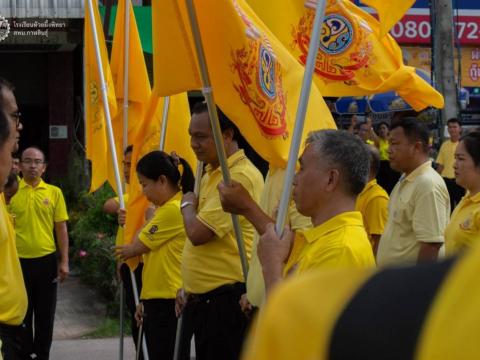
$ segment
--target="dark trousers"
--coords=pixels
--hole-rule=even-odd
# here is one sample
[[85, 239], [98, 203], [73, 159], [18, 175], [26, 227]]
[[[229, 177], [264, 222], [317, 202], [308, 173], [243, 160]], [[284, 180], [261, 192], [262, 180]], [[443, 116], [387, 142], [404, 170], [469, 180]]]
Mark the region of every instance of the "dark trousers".
[[460, 201], [463, 196], [465, 195], [465, 189], [456, 184], [455, 179], [443, 178], [445, 182], [449, 195], [450, 199], [451, 211], [453, 211], [456, 206]]
[[25, 325], [13, 326], [12, 325], [0, 324], [0, 338], [1, 342], [0, 353], [4, 360], [23, 360], [28, 357], [22, 350], [22, 342], [25, 335]]
[[175, 315], [175, 299], [150, 299], [148, 300], [142, 300], [144, 307], [143, 329], [148, 350], [149, 358], [153, 360], [170, 360], [173, 358], [177, 324], [177, 319]]
[[392, 169], [391, 168], [388, 160], [381, 160], [380, 163], [380, 167], [376, 178], [379, 185], [386, 190], [387, 193], [390, 194], [397, 182], [401, 174]]
[[[136, 324], [136, 321], [134, 317], [136, 309], [135, 301], [134, 299], [132, 282], [129, 268], [124, 262], [120, 268], [121, 279], [123, 284], [124, 289], [125, 301], [128, 312], [130, 316], [131, 324], [131, 331], [134, 343], [137, 349], [138, 333], [139, 329]], [[142, 277], [143, 263], [140, 263], [135, 270], [134, 273], [137, 285], [138, 295], [139, 297], [141, 292], [142, 286]], [[143, 355], [140, 343], [140, 359], [143, 360]]]
[[242, 282], [231, 285], [226, 285], [213, 290], [207, 293], [198, 295], [189, 295], [188, 301], [184, 314], [184, 320], [186, 328], [191, 328], [195, 337], [196, 356], [197, 360], [235, 360], [239, 358], [243, 343], [245, 332], [247, 325], [247, 320], [240, 308], [239, 301], [242, 294], [245, 293], [245, 286]]
[[25, 352], [29, 354], [36, 354], [38, 360], [45, 360], [49, 359], [49, 354], [52, 341], [53, 330], [57, 296], [57, 261], [56, 254], [54, 253], [42, 257], [29, 259], [20, 258], [20, 262], [22, 270], [28, 298], [28, 308], [25, 319], [26, 331], [22, 347]]

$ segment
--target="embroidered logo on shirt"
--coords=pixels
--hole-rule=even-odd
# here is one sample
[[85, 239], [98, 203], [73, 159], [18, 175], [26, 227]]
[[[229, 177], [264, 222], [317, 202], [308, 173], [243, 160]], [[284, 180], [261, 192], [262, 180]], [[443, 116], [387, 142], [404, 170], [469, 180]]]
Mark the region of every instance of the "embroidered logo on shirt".
[[462, 230], [470, 230], [471, 226], [471, 219], [469, 218], [467, 218], [464, 222], [459, 225]]
[[154, 225], [149, 229], [149, 233], [152, 234], [156, 233], [158, 231], [158, 227], [155, 225]]
[[50, 200], [47, 198], [46, 197], [43, 201], [43, 203], [45, 206], [49, 206], [50, 204]]

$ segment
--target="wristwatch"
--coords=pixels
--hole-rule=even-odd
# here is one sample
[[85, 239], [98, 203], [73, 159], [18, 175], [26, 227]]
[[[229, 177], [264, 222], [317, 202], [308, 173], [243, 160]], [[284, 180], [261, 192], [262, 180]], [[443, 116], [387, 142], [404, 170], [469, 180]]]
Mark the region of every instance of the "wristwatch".
[[180, 208], [181, 209], [182, 209], [189, 205], [193, 205], [193, 202], [189, 201], [185, 201], [181, 203]]

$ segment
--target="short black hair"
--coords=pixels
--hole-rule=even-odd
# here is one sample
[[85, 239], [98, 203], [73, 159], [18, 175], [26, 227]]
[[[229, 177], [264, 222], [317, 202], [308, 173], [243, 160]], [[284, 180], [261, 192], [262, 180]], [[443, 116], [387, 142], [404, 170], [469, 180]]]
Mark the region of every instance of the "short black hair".
[[[219, 120], [220, 127], [223, 134], [227, 130], [232, 130], [233, 134], [233, 140], [238, 142], [241, 138], [241, 134], [238, 128], [225, 114], [218, 105], [216, 107]], [[192, 110], [192, 114], [200, 114], [208, 112], [208, 107], [206, 102], [200, 101], [195, 104]]]
[[398, 118], [393, 121], [390, 127], [390, 132], [396, 128], [401, 127], [409, 141], [413, 143], [418, 141], [422, 144], [424, 152], [428, 154], [429, 148], [429, 132], [426, 126], [420, 122], [414, 117], [405, 117], [401, 118]]
[[459, 125], [460, 127], [461, 125], [461, 121], [457, 118], [453, 117], [455, 118], [451, 118], [447, 120], [447, 127], [450, 124], [455, 123]]
[[472, 131], [461, 137], [460, 141], [462, 141], [469, 155], [471, 156], [476, 167], [480, 167], [480, 131], [476, 130], [477, 131]]
[[125, 156], [129, 153], [133, 152], [133, 145], [129, 145], [125, 148], [124, 152], [124, 156]]

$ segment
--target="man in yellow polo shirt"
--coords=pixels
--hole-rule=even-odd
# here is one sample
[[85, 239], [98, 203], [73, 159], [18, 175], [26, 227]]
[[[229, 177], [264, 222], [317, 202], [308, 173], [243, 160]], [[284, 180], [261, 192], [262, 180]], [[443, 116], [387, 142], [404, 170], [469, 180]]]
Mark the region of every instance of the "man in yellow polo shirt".
[[[27, 309], [27, 296], [15, 244], [15, 233], [13, 227], [13, 220], [8, 213], [2, 192], [4, 184], [12, 166], [12, 153], [17, 145], [19, 127], [17, 121], [6, 113], [7, 102], [15, 99], [12, 92], [12, 86], [0, 77], [0, 265], [0, 359], [11, 360], [24, 360], [21, 342], [24, 330], [23, 322]], [[6, 98], [5, 93], [10, 93]]]
[[480, 286], [478, 280], [480, 269], [480, 243], [476, 243], [472, 249], [461, 256], [436, 263], [385, 269], [379, 271], [344, 269], [328, 271], [314, 271], [301, 277], [293, 278], [278, 287], [271, 296], [259, 316], [257, 325], [250, 335], [243, 356], [243, 360], [308, 360], [367, 359], [371, 360], [400, 359], [430, 360], [435, 359], [476, 359], [480, 351], [478, 336], [480, 329]]
[[450, 198], [450, 206], [452, 211], [459, 202], [465, 193], [465, 190], [455, 182], [454, 164], [455, 160], [454, 156], [456, 148], [459, 142], [462, 130], [460, 122], [457, 118], [452, 118], [447, 121], [447, 128], [450, 138], [442, 143], [436, 160], [437, 166], [437, 172], [444, 178]]
[[[259, 204], [256, 203], [242, 185], [234, 181], [228, 186], [222, 182], [218, 185], [223, 209], [228, 212], [242, 215], [252, 223], [256, 229], [246, 285], [247, 293], [243, 295], [240, 304], [243, 311], [251, 318], [254, 312], [263, 305], [265, 297], [265, 286], [262, 272], [262, 268], [257, 253], [257, 247], [260, 235], [265, 232], [267, 224], [274, 221], [275, 213], [278, 207], [284, 184], [285, 174], [285, 169], [277, 168], [270, 166], [265, 182], [264, 190]], [[312, 226], [311, 221], [309, 218], [299, 214], [292, 199], [289, 209], [287, 223], [289, 223], [293, 231], [310, 229]]]
[[[10, 211], [15, 217], [15, 225], [17, 248], [29, 301], [29, 305], [25, 321], [28, 333], [25, 340], [24, 349], [41, 360], [48, 359], [52, 340], [57, 290], [57, 281], [63, 281], [69, 274], [68, 253], [68, 235], [66, 223], [68, 216], [63, 195], [60, 189], [43, 181], [41, 177], [46, 169], [45, 155], [39, 148], [31, 147], [24, 150], [21, 157], [21, 170], [24, 177], [20, 183], [18, 192], [11, 200], [9, 207]], [[56, 246], [54, 236], [54, 231], [58, 242], [59, 260], [57, 265]]]
[[428, 157], [429, 149], [429, 136], [428, 129], [415, 118], [401, 118], [392, 123], [390, 133], [390, 140], [389, 155], [392, 168], [403, 173], [391, 194], [389, 204], [387, 224], [380, 240], [377, 255], [377, 265], [382, 266], [437, 260], [438, 252], [444, 241], [444, 231], [450, 215], [450, 204], [448, 192], [445, 183], [438, 173], [433, 169]]
[[368, 147], [370, 152], [370, 165], [369, 180], [365, 187], [358, 196], [356, 202], [355, 209], [361, 212], [366, 232], [371, 242], [374, 254], [377, 253], [378, 244], [382, 233], [383, 233], [388, 216], [388, 202], [389, 198], [387, 193], [381, 186], [377, 184], [376, 177], [380, 167], [380, 158], [379, 151], [373, 146], [369, 145]]
[[[207, 107], [205, 103], [199, 103], [194, 107], [189, 128], [192, 148], [198, 159], [206, 164], [206, 171], [201, 180], [199, 199], [192, 193], [185, 194], [182, 200], [181, 209], [188, 239], [185, 244], [182, 262], [182, 277], [184, 290], [189, 294], [183, 321], [192, 325], [195, 338], [197, 359], [237, 359], [240, 352], [247, 321], [238, 304], [241, 296], [245, 291], [244, 278], [230, 214], [223, 211], [217, 186], [223, 180], [211, 128]], [[263, 188], [263, 178], [261, 174], [238, 147], [239, 132], [233, 123], [219, 110], [219, 117], [230, 174], [232, 179], [242, 184], [255, 201], [259, 201]], [[250, 255], [254, 228], [245, 218], [240, 217], [243, 239], [247, 254]]]
[[372, 249], [363, 225], [361, 213], [354, 210], [356, 197], [362, 190], [367, 182], [369, 170], [369, 154], [366, 145], [358, 138], [346, 131], [330, 130], [321, 130], [310, 134], [306, 142], [306, 147], [300, 158], [300, 168], [294, 178], [294, 200], [300, 214], [310, 217], [313, 225], [312, 229], [297, 233], [293, 242], [294, 234], [287, 228], [281, 238], [276, 234], [273, 223], [268, 224], [265, 234], [261, 237], [258, 247], [258, 253], [262, 266], [267, 294], [287, 273], [301, 273], [318, 268], [354, 267], [356, 268], [371, 267], [375, 265]]

